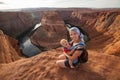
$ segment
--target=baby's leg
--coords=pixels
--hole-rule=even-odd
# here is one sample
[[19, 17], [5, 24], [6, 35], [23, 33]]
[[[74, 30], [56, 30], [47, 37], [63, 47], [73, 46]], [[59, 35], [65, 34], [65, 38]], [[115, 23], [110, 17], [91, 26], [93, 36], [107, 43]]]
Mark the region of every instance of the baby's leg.
[[57, 58], [61, 60], [67, 59], [65, 58], [67, 57], [63, 54], [62, 54]]
[[71, 63], [74, 61], [70, 60], [69, 59], [70, 68], [74, 68], [73, 64]]

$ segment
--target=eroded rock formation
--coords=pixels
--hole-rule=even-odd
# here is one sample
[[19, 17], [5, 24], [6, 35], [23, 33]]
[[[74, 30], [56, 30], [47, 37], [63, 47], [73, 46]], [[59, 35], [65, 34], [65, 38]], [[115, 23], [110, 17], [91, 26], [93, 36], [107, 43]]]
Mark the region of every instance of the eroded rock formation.
[[[85, 30], [89, 35], [89, 37], [93, 40], [89, 42], [91, 43], [89, 44], [94, 44], [94, 43], [98, 44], [96, 45], [97, 46], [91, 45], [95, 47], [92, 49], [96, 49], [97, 47], [100, 48], [103, 53], [108, 54], [120, 55], [120, 47], [117, 45], [120, 45], [120, 20], [119, 22], [120, 18], [120, 12], [118, 11], [109, 11], [93, 12], [85, 13], [81, 13], [81, 11], [74, 11], [76, 12], [72, 12], [72, 14], [70, 18], [71, 19], [67, 21], [75, 25], [77, 25]], [[102, 41], [102, 46], [101, 44]]]
[[[0, 30], [0, 63], [9, 63], [17, 60], [20, 59], [21, 54], [17, 45], [18, 42], [16, 42], [18, 41], [14, 39], [7, 36], [8, 35], [3, 35], [5, 34]], [[11, 40], [11, 41], [10, 42], [10, 40]]]
[[13, 37], [17, 37], [22, 33], [28, 29], [34, 27], [34, 26], [36, 23], [37, 22], [33, 20], [35, 19], [33, 18], [31, 13], [19, 12], [0, 12], [0, 29], [2, 29], [4, 33], [8, 35]]
[[66, 38], [67, 40], [67, 30], [63, 20], [62, 19], [58, 13], [54, 11], [47, 11], [49, 12], [44, 12], [44, 14], [41, 21], [42, 26], [37, 29], [33, 35], [32, 34], [31, 39], [32, 43], [38, 46], [41, 46], [46, 48], [47, 49], [55, 48], [59, 46], [60, 46], [59, 42], [62, 38]]

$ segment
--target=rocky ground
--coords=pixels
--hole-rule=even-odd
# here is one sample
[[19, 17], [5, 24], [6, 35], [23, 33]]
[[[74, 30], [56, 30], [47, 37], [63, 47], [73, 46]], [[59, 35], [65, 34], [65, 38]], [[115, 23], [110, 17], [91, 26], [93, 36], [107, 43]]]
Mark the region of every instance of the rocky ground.
[[0, 79], [3, 80], [97, 80], [119, 80], [120, 78], [119, 71], [120, 73], [120, 58], [116, 56], [103, 54], [93, 50], [88, 50], [89, 54], [89, 61], [86, 63], [79, 66], [78, 68], [74, 69], [63, 69], [58, 67], [55, 63], [55, 62], [57, 59], [58, 55], [62, 54], [62, 49], [60, 48], [56, 49], [55, 49], [45, 52], [44, 52], [38, 55], [31, 58], [23, 59], [7, 64], [1, 64], [0, 67]]

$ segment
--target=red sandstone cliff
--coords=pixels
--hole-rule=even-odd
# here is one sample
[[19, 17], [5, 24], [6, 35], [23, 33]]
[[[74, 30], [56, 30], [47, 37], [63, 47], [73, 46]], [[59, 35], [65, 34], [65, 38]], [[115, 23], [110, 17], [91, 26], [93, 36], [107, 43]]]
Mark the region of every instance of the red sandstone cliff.
[[0, 29], [0, 63], [9, 63], [17, 60], [20, 59], [21, 54], [17, 44], [18, 43], [17, 40], [16, 40], [5, 35], [4, 35], [2, 31]]
[[57, 12], [53, 11], [47, 11], [45, 12], [44, 13], [44, 14], [41, 20], [41, 22], [42, 26], [40, 27], [39, 28], [39, 29], [35, 31], [31, 37], [31, 39], [32, 43], [38, 46], [40, 46], [44, 47], [48, 49], [55, 48], [60, 46], [59, 42], [62, 38], [66, 38], [67, 40], [67, 30], [65, 25], [64, 22], [61, 17]]
[[[0, 64], [0, 79], [3, 80], [120, 80], [120, 73], [119, 75], [120, 69], [120, 19], [120, 15], [119, 11], [104, 11], [100, 10], [102, 11], [95, 11], [84, 13], [86, 12], [76, 11], [72, 11], [70, 15], [70, 17], [63, 18], [61, 18], [65, 16], [59, 16], [62, 14], [58, 14], [55, 10], [55, 12], [45, 12], [44, 16], [42, 18], [42, 27], [39, 27], [31, 37], [32, 42], [37, 45], [43, 46], [47, 48], [52, 48], [56, 47], [56, 43], [58, 45], [57, 41], [58, 41], [62, 38], [67, 38], [67, 36], [65, 36], [67, 32], [64, 25], [63, 19], [64, 19], [68, 18], [68, 22], [83, 28], [89, 35], [91, 39], [87, 44], [87, 48], [89, 53], [89, 58], [88, 62], [79, 66], [79, 68], [75, 69], [62, 69], [58, 67], [55, 63], [55, 62], [60, 54], [62, 54], [62, 49], [60, 48], [50, 50], [30, 58], [22, 59], [12, 62], [10, 53], [11, 51], [16, 55], [17, 53], [12, 49], [14, 48], [10, 49], [11, 45], [6, 37], [5, 38], [1, 32], [0, 43], [4, 46], [0, 47], [0, 55], [8, 56], [5, 60], [10, 62], [12, 63], [4, 64]], [[0, 60], [5, 62], [3, 59], [6, 57], [1, 57], [2, 60]], [[115, 54], [113, 55], [108, 55], [110, 54]], [[60, 33], [59, 35], [57, 34]], [[55, 41], [53, 40], [56, 39]]]
[[0, 29], [4, 31], [3, 32], [10, 36], [15, 37], [17, 37], [18, 36], [26, 30], [33, 27], [36, 23], [36, 22], [33, 17], [31, 13], [23, 12], [0, 12]]

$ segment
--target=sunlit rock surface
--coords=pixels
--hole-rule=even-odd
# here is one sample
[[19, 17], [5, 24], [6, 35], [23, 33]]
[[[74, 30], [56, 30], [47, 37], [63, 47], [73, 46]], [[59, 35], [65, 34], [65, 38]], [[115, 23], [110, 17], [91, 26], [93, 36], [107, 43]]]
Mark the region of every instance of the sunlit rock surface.
[[[0, 31], [0, 44], [3, 46], [0, 46], [0, 57], [1, 62], [0, 67], [0, 79], [3, 80], [120, 80], [120, 73], [119, 75], [120, 69], [120, 18], [120, 11], [119, 9], [115, 10], [92, 10], [85, 9], [81, 11], [82, 10], [75, 9], [75, 12], [72, 8], [71, 14], [66, 13], [62, 12], [57, 13], [56, 11], [45, 12], [41, 20], [42, 26], [37, 29], [31, 36], [32, 43], [36, 45], [45, 47], [46, 49], [53, 48], [57, 47], [61, 38], [67, 38], [67, 31], [64, 24], [63, 20], [68, 20], [68, 22], [78, 26], [80, 27], [88, 33], [90, 37], [90, 41], [87, 42], [87, 48], [89, 55], [89, 59], [87, 63], [83, 64], [82, 64], [76, 69], [63, 69], [58, 67], [55, 63], [55, 62], [60, 54], [64, 54], [61, 47], [44, 52], [38, 55], [34, 56], [30, 58], [22, 58], [18, 60], [13, 62], [11, 59], [11, 50], [14, 54], [15, 55], [19, 57], [17, 58], [16, 56], [17, 60], [20, 56], [17, 55], [17, 50], [13, 43], [11, 44], [15, 47], [14, 48], [10, 46], [11, 41], [8, 41], [4, 35], [2, 31]], [[64, 17], [65, 14], [68, 14], [67, 17]], [[114, 55], [109, 55], [112, 54]]]
[[66, 38], [67, 40], [67, 30], [64, 22], [58, 13], [54, 11], [49, 11], [51, 12], [47, 11], [49, 12], [44, 12], [41, 22], [41, 27], [38, 28], [31, 37], [31, 39], [32, 43], [38, 46], [41, 46], [46, 48], [47, 49], [55, 48], [60, 46], [59, 42], [62, 38]]

